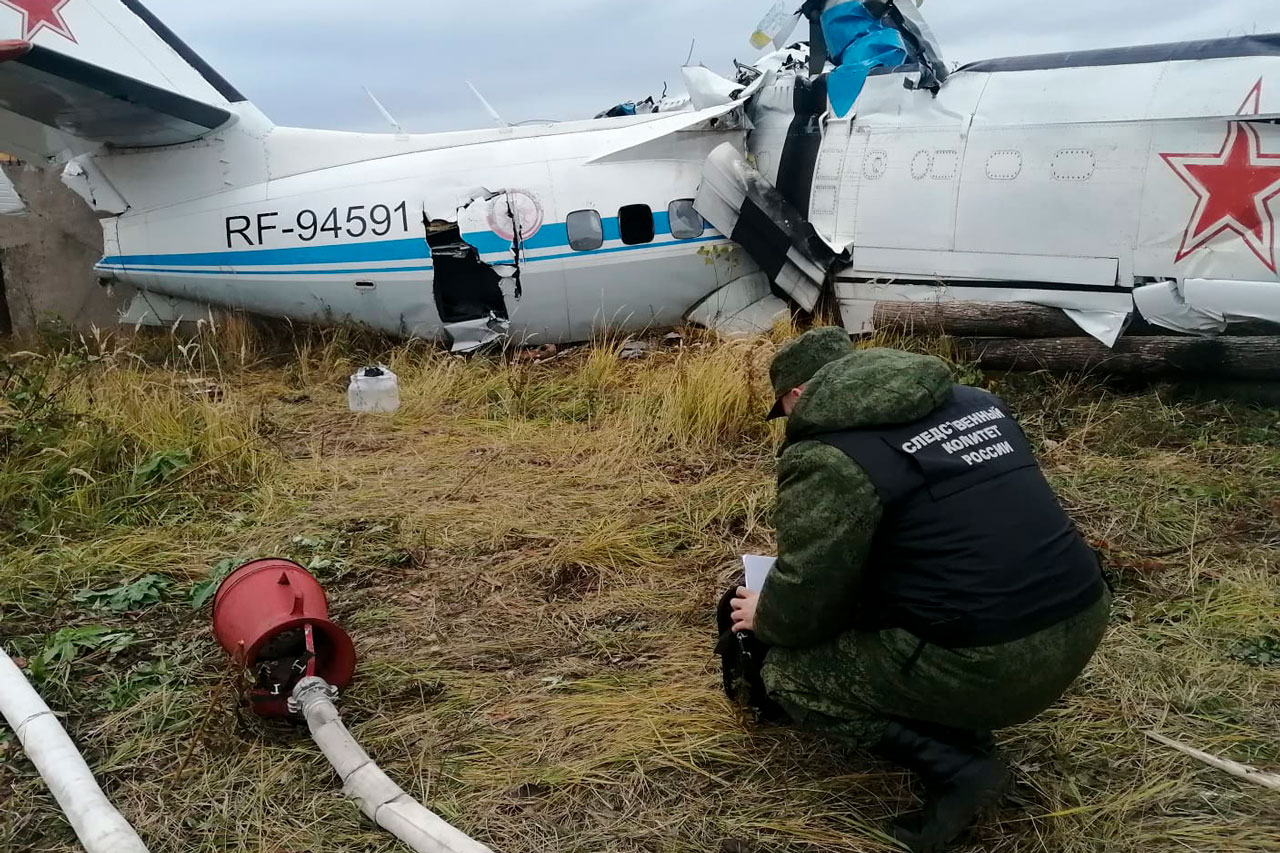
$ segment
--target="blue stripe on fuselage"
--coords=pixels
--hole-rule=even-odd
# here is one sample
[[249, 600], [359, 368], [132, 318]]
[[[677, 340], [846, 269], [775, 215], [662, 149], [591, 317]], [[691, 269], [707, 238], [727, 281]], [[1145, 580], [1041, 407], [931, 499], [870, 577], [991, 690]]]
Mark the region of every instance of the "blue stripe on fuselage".
[[[322, 246], [308, 246], [284, 249], [265, 249], [177, 254], [132, 255], [104, 257], [97, 266], [121, 270], [159, 272], [159, 268], [141, 271], [140, 267], [162, 268], [166, 271], [188, 267], [253, 268], [257, 267], [366, 264], [379, 262], [412, 261], [424, 262], [426, 266], [402, 267], [391, 269], [327, 270], [329, 274], [352, 272], [404, 272], [430, 269], [431, 255], [425, 239], [404, 239]], [[566, 223], [549, 223], [523, 244], [523, 250], [570, 249]], [[529, 258], [525, 262], [556, 260], [622, 251], [675, 246], [724, 239], [717, 235], [695, 239], [661, 243], [651, 243]], [[483, 255], [509, 252], [512, 244], [492, 231], [468, 233], [463, 238]], [[621, 237], [617, 218], [602, 219], [604, 241], [619, 241]], [[655, 238], [671, 234], [668, 213], [660, 211], [654, 213]], [[223, 270], [208, 270], [203, 274], [216, 274]]]
[[[554, 248], [568, 245], [567, 229], [565, 223], [551, 223], [546, 225], [533, 236], [524, 242], [523, 247], [526, 251], [533, 250]], [[482, 254], [509, 252], [512, 248], [512, 241], [490, 231], [465, 234], [463, 239], [478, 250]]]
[[324, 246], [310, 246], [286, 249], [265, 249], [200, 253], [117, 256], [104, 258], [99, 264], [109, 266], [190, 266], [194, 267], [289, 266], [312, 264], [335, 264], [368, 263], [384, 261], [426, 261], [431, 257], [425, 239], [406, 239]]
[[[522, 248], [526, 251], [549, 249], [568, 249], [570, 245], [566, 223], [548, 223], [530, 238], [524, 241]], [[512, 242], [491, 231], [467, 233], [464, 237], [466, 242], [475, 247], [484, 255], [511, 251]], [[615, 242], [621, 239], [619, 220], [615, 217], [601, 219], [603, 238], [604, 242]], [[658, 211], [653, 213], [655, 237], [669, 236], [671, 232], [668, 212]]]
[[292, 270], [264, 269], [225, 269], [211, 270], [190, 268], [139, 267], [111, 266], [100, 262], [95, 268], [118, 272], [125, 272], [137, 274], [163, 274], [217, 276], [308, 276], [378, 274], [432, 271], [434, 266], [392, 267], [361, 269], [357, 268]]
[[[113, 265], [103, 261], [95, 267], [106, 271], [142, 274], [166, 274], [212, 276], [309, 276], [401, 273], [432, 271], [433, 265], [409, 267], [359, 268], [284, 270], [263, 268], [237, 269], [207, 269], [164, 267], [135, 267], [122, 265]], [[559, 260], [584, 260], [592, 257], [623, 252], [668, 248], [714, 242], [725, 242], [725, 238], [719, 235], [680, 241], [604, 248], [582, 252], [577, 251], [524, 259], [522, 263], [526, 265]]]

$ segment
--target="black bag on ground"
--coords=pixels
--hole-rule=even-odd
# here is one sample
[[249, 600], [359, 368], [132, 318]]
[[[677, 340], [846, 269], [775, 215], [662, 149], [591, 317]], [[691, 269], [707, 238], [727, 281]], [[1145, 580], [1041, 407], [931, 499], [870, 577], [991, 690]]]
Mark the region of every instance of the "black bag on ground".
[[750, 632], [734, 632], [732, 628], [732, 613], [731, 604], [735, 597], [737, 586], [733, 586], [721, 599], [717, 609], [718, 641], [714, 652], [721, 657], [723, 684], [726, 695], [738, 705], [753, 710], [760, 721], [781, 724], [789, 721], [786, 712], [775, 702], [769, 698], [760, 672], [769, 648]]

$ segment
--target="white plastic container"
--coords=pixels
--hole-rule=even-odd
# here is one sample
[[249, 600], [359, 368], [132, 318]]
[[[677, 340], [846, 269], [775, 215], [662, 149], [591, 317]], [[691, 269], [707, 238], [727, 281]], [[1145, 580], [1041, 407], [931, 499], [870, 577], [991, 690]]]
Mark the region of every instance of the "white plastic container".
[[367, 367], [352, 376], [348, 391], [349, 408], [352, 412], [365, 413], [389, 413], [397, 411], [400, 406], [400, 396], [397, 376], [382, 364], [375, 367]]

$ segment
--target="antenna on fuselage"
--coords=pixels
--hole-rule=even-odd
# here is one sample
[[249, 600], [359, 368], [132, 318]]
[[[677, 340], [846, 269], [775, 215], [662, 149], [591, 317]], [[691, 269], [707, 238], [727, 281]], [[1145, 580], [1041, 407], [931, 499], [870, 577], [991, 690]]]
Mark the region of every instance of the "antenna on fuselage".
[[506, 128], [511, 127], [510, 123], [506, 122], [470, 81], [465, 81], [468, 86], [484, 108], [499, 127]]
[[393, 116], [367, 87], [362, 87], [370, 99], [388, 123], [395, 131], [398, 134], [404, 135], [403, 128]]

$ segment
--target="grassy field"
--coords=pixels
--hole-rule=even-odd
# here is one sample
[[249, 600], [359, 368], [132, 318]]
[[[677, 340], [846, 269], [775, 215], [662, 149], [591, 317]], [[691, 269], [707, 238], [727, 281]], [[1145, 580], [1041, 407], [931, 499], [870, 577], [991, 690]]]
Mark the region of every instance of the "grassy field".
[[[181, 345], [164, 336], [65, 342], [0, 360], [0, 640], [64, 719], [110, 796], [157, 853], [389, 853], [402, 847], [362, 819], [305, 733], [245, 716], [209, 627], [210, 580], [248, 557], [284, 555], [308, 565], [326, 584], [335, 618], [354, 635], [361, 659], [356, 681], [341, 703], [349, 726], [387, 772], [422, 801], [500, 853], [559, 851], [891, 851], [877, 825], [914, 801], [908, 778], [888, 767], [796, 732], [750, 726], [719, 693], [710, 608], [744, 553], [771, 549], [772, 466], [779, 435], [761, 423], [771, 338], [714, 345], [689, 334], [684, 345], [625, 362], [611, 344], [569, 351], [543, 363], [462, 358], [340, 334], [263, 334], [233, 322]], [[1032, 724], [1000, 735], [1019, 784], [1003, 811], [977, 830], [968, 849], [987, 851], [1280, 851], [1280, 796], [1202, 765], [1143, 737], [1150, 728], [1213, 753], [1275, 769], [1280, 756], [1280, 413], [1231, 404], [1180, 402], [1155, 390], [1121, 393], [1088, 381], [987, 378], [1021, 415], [1062, 498], [1117, 571], [1118, 604], [1105, 648], [1068, 697]], [[0, 727], [0, 851], [64, 853], [80, 848], [7, 728]], [[345, 380], [355, 367], [381, 358], [400, 374], [405, 405], [395, 416], [358, 417], [345, 411]]]

